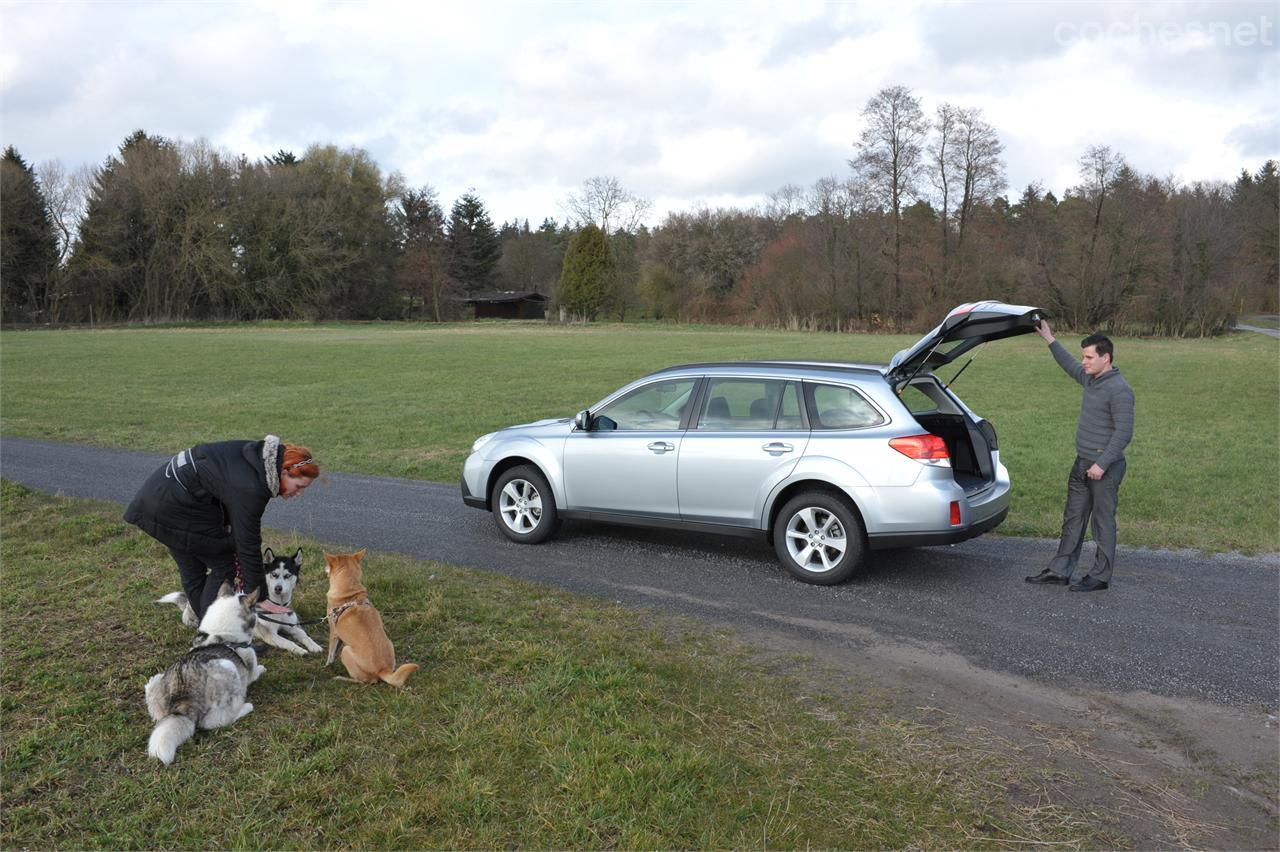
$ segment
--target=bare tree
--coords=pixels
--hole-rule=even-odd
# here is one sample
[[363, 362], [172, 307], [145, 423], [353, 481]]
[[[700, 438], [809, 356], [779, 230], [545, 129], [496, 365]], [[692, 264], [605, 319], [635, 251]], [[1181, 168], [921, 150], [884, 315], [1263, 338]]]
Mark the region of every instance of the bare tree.
[[806, 192], [804, 188], [795, 184], [788, 183], [769, 195], [764, 212], [767, 217], [779, 223], [785, 222], [789, 217], [803, 213], [806, 205]]
[[985, 121], [979, 108], [958, 109], [954, 117], [954, 140], [949, 153], [954, 158], [951, 173], [959, 175], [962, 189], [957, 216], [958, 231], [956, 248], [957, 266], [954, 277], [958, 278], [964, 261], [963, 249], [967, 226], [971, 219], [976, 206], [988, 204], [1004, 189], [1007, 183], [1002, 158], [1003, 146], [994, 127]]
[[902, 290], [901, 257], [903, 200], [916, 194], [923, 157], [923, 144], [929, 124], [922, 111], [919, 102], [905, 86], [894, 86], [882, 90], [868, 102], [862, 113], [867, 123], [857, 144], [858, 156], [849, 162], [862, 176], [881, 204], [888, 207], [892, 213], [893, 257], [893, 314], [896, 325], [901, 326], [906, 314]]
[[564, 208], [570, 219], [575, 220], [579, 226], [594, 224], [608, 236], [620, 230], [631, 234], [643, 223], [651, 208], [651, 202], [626, 190], [614, 176], [598, 176], [586, 179], [580, 193], [572, 193], [564, 200]]
[[1074, 191], [1091, 205], [1092, 223], [1088, 242], [1080, 262], [1079, 281], [1080, 301], [1076, 304], [1085, 311], [1085, 316], [1076, 316], [1077, 328], [1083, 322], [1087, 321], [1090, 308], [1095, 302], [1100, 285], [1094, 281], [1098, 238], [1102, 229], [1103, 210], [1110, 193], [1122, 171], [1127, 170], [1127, 166], [1122, 155], [1106, 146], [1095, 145], [1089, 147], [1079, 161], [1079, 173], [1084, 183]]
[[933, 304], [940, 289], [945, 290], [949, 280], [950, 218], [950, 205], [953, 187], [957, 179], [955, 171], [957, 132], [961, 110], [950, 103], [943, 103], [938, 108], [934, 127], [936, 134], [928, 149], [931, 182], [939, 196], [941, 211], [940, 221], [941, 239], [941, 282], [931, 277], [929, 285], [929, 303]]
[[77, 235], [80, 221], [85, 213], [89, 191], [94, 181], [94, 169], [86, 164], [69, 170], [60, 160], [54, 159], [40, 163], [36, 171], [50, 208], [54, 228], [58, 238], [58, 263], [60, 268], [68, 258]]

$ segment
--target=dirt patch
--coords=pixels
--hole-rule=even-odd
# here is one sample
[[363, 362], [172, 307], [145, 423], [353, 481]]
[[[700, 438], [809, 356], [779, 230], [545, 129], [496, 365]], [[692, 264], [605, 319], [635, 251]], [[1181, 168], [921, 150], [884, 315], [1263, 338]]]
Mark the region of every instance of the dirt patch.
[[[850, 627], [867, 644], [856, 649], [838, 648], [760, 629], [740, 631], [739, 636], [757, 659], [832, 695], [847, 694], [869, 679], [890, 695], [891, 712], [983, 749], [994, 750], [1041, 770], [1036, 789], [1025, 789], [1025, 778], [1010, 782], [1009, 797], [1035, 804], [1067, 806], [1138, 848], [1280, 849], [1280, 740], [1275, 707], [1226, 707], [1192, 699], [1176, 699], [1144, 693], [1117, 693], [1063, 689], [979, 668], [946, 649], [893, 643], [860, 627]], [[797, 655], [811, 662], [797, 666]]]

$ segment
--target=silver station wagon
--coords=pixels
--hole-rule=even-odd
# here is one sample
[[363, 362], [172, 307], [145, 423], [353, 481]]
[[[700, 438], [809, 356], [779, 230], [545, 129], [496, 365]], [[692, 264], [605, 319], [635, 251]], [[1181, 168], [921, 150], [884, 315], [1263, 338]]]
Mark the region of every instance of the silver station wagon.
[[554, 535], [562, 518], [766, 537], [787, 570], [801, 581], [827, 586], [853, 576], [869, 550], [953, 543], [977, 536], [999, 525], [1007, 515], [1012, 483], [1001, 461], [994, 427], [969, 409], [933, 371], [954, 362], [984, 342], [1034, 331], [1042, 312], [1033, 307], [981, 302], [956, 307], [937, 328], [885, 365], [795, 361], [750, 361], [694, 364], [667, 368], [632, 382], [575, 416], [512, 427], [478, 437], [464, 466], [461, 486], [464, 503], [493, 513], [497, 528], [513, 542], [540, 543]]

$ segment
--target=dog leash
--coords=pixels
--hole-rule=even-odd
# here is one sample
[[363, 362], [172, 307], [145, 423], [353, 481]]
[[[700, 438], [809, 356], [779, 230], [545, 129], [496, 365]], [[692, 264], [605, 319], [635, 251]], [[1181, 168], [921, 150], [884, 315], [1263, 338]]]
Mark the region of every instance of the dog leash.
[[[276, 619], [259, 613], [256, 617], [260, 620], [287, 626], [294, 626], [295, 622]], [[296, 626], [309, 626], [329, 621], [329, 616], [322, 617], [308, 620], [300, 620], [296, 622]], [[391, 615], [402, 614], [410, 611], [384, 610], [379, 610], [381, 615]], [[340, 616], [346, 610], [342, 608], [335, 608], [341, 610], [336, 613]]]
[[327, 621], [327, 617], [323, 617], [315, 619], [305, 620], [300, 620], [296, 622], [279, 620], [263, 614], [258, 614], [257, 617], [259, 620], [287, 626], [304, 626], [318, 624]]

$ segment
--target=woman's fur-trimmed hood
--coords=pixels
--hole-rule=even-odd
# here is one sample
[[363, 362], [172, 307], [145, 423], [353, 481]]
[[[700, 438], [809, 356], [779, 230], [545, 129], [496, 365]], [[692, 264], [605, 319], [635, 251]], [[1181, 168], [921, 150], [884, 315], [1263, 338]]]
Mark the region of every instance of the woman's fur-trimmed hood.
[[279, 496], [280, 490], [280, 468], [279, 455], [281, 451], [279, 436], [267, 434], [263, 442], [262, 458], [268, 489], [272, 497]]

